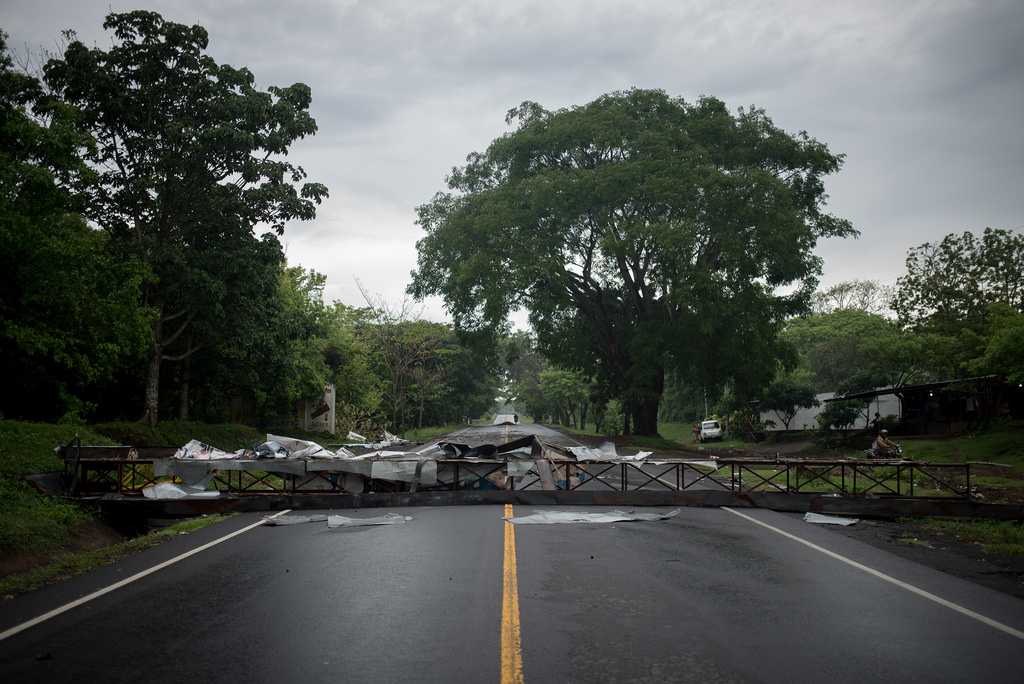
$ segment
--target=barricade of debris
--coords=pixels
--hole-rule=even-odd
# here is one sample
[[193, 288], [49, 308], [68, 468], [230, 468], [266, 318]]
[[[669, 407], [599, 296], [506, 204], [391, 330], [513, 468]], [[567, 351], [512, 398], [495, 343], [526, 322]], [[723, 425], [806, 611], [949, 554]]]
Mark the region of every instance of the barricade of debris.
[[[248, 494], [270, 492], [334, 492], [358, 494], [373, 488], [378, 491], [445, 489], [510, 489], [530, 475], [547, 489], [570, 488], [588, 476], [583, 472], [559, 477], [552, 474], [556, 463], [590, 463], [643, 462], [652, 452], [620, 454], [611, 441], [595, 447], [566, 447], [542, 441], [531, 435], [502, 444], [473, 445], [442, 440], [419, 445], [384, 431], [379, 440], [371, 440], [351, 431], [346, 443], [326, 447], [311, 441], [269, 434], [264, 442], [231, 453], [194, 439], [179, 448], [91, 447], [73, 443], [56, 450], [67, 466], [61, 477], [48, 479], [49, 487], [77, 495], [141, 496], [156, 500], [214, 498], [227, 491]], [[257, 486], [243, 485], [242, 473], [247, 473], [246, 482], [255, 481]], [[36, 478], [38, 487], [44, 478]]]

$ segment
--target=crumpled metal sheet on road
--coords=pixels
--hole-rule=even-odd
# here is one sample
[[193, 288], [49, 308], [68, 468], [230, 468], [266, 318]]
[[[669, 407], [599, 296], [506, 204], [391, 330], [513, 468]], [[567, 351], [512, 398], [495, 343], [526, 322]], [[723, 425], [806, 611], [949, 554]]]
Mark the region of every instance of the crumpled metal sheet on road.
[[367, 518], [358, 518], [336, 515], [315, 514], [311, 515], [282, 515], [264, 518], [264, 524], [272, 526], [283, 526], [315, 522], [327, 522], [328, 528], [370, 526], [402, 524], [413, 520], [412, 516], [405, 516], [389, 512], [384, 515]]
[[628, 512], [617, 510], [599, 513], [575, 511], [536, 511], [529, 515], [518, 517], [504, 517], [506, 521], [516, 524], [603, 523], [608, 523], [634, 521], [657, 521], [669, 519], [679, 514], [682, 510], [678, 508], [668, 513], [646, 513]]

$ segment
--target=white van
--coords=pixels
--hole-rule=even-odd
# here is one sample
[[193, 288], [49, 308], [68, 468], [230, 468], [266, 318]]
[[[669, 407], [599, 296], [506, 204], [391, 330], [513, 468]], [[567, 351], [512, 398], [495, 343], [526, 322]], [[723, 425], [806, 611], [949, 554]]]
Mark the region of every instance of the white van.
[[717, 420], [706, 420], [701, 423], [699, 438], [700, 442], [704, 442], [713, 440], [722, 441], [723, 433], [721, 426]]

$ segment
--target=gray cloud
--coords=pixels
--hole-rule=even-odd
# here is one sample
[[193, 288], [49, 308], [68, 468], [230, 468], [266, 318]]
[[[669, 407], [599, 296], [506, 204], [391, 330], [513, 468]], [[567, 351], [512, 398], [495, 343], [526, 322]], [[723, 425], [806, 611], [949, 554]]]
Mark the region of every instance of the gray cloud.
[[[527, 98], [551, 109], [583, 104], [604, 93], [631, 87], [655, 87], [691, 101], [705, 94], [721, 98], [730, 108], [760, 106], [786, 131], [805, 131], [847, 156], [846, 168], [828, 182], [831, 212], [852, 220], [863, 236], [857, 241], [827, 241], [819, 246], [827, 284], [851, 278], [876, 278], [890, 283], [902, 273], [906, 249], [955, 231], [1024, 227], [1019, 179], [1024, 168], [1024, 134], [1018, 121], [1024, 98], [1024, 4], [1011, 0], [937, 1], [843, 0], [825, 3], [800, 0], [615, 1], [609, 0], [298, 0], [288, 3], [259, 0], [159, 0], [145, 3], [168, 19], [207, 27], [211, 53], [218, 61], [250, 68], [262, 87], [302, 81], [312, 86], [319, 134], [295, 146], [290, 156], [332, 192], [316, 221], [286, 230], [289, 259], [328, 275], [328, 297], [360, 305], [354, 277], [389, 299], [399, 300], [415, 260], [415, 208], [443, 188], [446, 173], [505, 132], [504, 113]], [[11, 45], [53, 45], [61, 29], [74, 28], [85, 42], [111, 43], [101, 27], [104, 14], [136, 7], [107, 0], [0, 0]], [[441, 315], [435, 302], [427, 315]]]

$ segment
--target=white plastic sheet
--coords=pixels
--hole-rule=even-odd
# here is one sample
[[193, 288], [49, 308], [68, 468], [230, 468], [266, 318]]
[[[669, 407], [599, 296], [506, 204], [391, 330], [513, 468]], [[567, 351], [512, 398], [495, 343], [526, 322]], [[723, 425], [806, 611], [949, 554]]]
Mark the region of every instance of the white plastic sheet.
[[278, 444], [285, 448], [287, 458], [310, 458], [333, 457], [334, 453], [329, 451], [315, 442], [292, 438], [267, 434], [267, 444]]
[[263, 523], [274, 526], [284, 526], [315, 522], [327, 522], [328, 528], [403, 524], [413, 520], [412, 516], [405, 516], [390, 512], [384, 515], [366, 518], [356, 518], [337, 515], [314, 514], [308, 515], [280, 515], [273, 517], [266, 517]]
[[516, 524], [603, 523], [608, 523], [632, 521], [656, 521], [668, 519], [674, 517], [680, 513], [682, 509], [676, 509], [668, 513], [646, 513], [628, 512], [617, 510], [599, 513], [575, 511], [536, 511], [529, 515], [518, 517], [505, 517], [506, 521]]
[[216, 490], [209, 490], [193, 487], [189, 487], [168, 482], [161, 482], [149, 487], [145, 487], [142, 491], [144, 496], [149, 499], [160, 500], [172, 500], [188, 498], [216, 498], [220, 496], [220, 492]]

